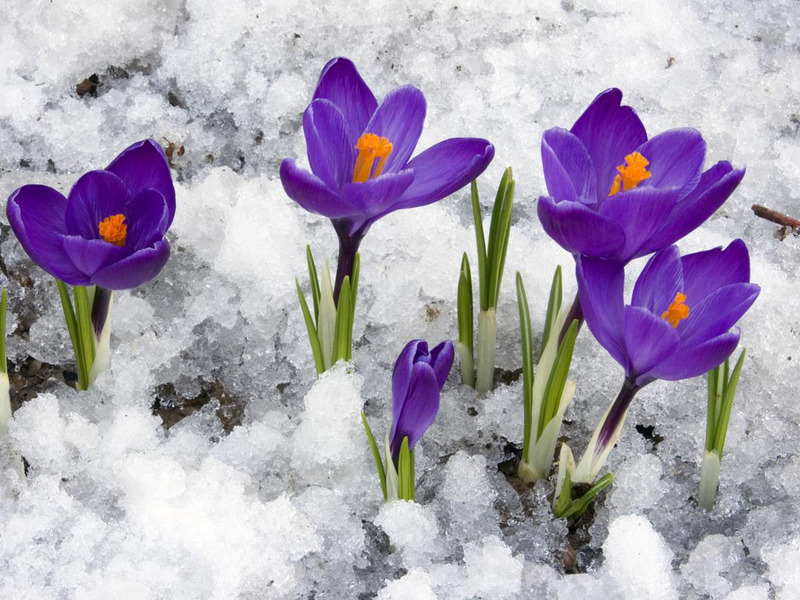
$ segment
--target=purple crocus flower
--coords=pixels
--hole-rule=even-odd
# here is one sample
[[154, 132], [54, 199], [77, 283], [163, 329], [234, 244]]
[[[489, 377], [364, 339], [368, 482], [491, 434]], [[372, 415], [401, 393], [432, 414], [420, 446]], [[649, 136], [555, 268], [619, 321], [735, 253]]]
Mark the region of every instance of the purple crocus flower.
[[301, 169], [292, 158], [281, 163], [280, 176], [287, 195], [307, 210], [330, 218], [339, 237], [340, 248], [335, 297], [345, 276], [351, 274], [352, 264], [362, 238], [376, 220], [396, 210], [422, 206], [438, 201], [459, 189], [481, 174], [493, 158], [494, 148], [487, 140], [474, 138], [456, 138], [445, 140], [411, 158], [421, 133], [426, 112], [425, 98], [420, 90], [410, 85], [399, 87], [388, 94], [380, 105], [350, 60], [339, 57], [328, 62], [323, 69], [311, 102], [302, 118], [311, 172]]
[[631, 401], [639, 389], [657, 379], [680, 380], [704, 374], [727, 359], [738, 344], [739, 332], [730, 330], [755, 301], [760, 291], [759, 285], [749, 283], [749, 255], [743, 240], [735, 240], [726, 249], [718, 248], [681, 257], [676, 246], [662, 249], [651, 257], [635, 284], [630, 304], [624, 304], [624, 269], [619, 262], [578, 256], [577, 270], [580, 299], [587, 325], [597, 340], [625, 370], [625, 382], [599, 430], [595, 453], [607, 451], [609, 442], [619, 430]]
[[156, 276], [169, 258], [170, 246], [164, 236], [172, 222], [175, 211], [175, 193], [166, 156], [156, 141], [149, 139], [135, 143], [123, 151], [106, 169], [87, 172], [77, 181], [66, 198], [59, 191], [43, 185], [25, 185], [11, 194], [7, 204], [7, 214], [14, 233], [32, 260], [52, 276], [71, 285], [83, 286], [96, 285], [106, 289], [119, 290], [135, 288]]
[[538, 199], [538, 216], [545, 230], [561, 247], [574, 254], [615, 260], [625, 263], [670, 245], [698, 227], [722, 205], [738, 185], [744, 175], [744, 169], [733, 169], [729, 162], [722, 161], [703, 172], [706, 145], [700, 133], [691, 128], [671, 129], [649, 139], [644, 127], [632, 107], [621, 105], [622, 93], [617, 89], [609, 89], [599, 94], [570, 130], [555, 127], [544, 132], [542, 144], [543, 169], [549, 195]]
[[429, 352], [427, 343], [422, 340], [412, 340], [406, 345], [395, 363], [392, 380], [393, 420], [390, 436], [390, 449], [396, 465], [403, 438], [408, 437], [409, 450], [413, 450], [414, 446], [433, 422], [438, 411], [441, 390], [450, 372], [454, 358], [454, 349], [451, 341], [447, 340], [439, 344]]

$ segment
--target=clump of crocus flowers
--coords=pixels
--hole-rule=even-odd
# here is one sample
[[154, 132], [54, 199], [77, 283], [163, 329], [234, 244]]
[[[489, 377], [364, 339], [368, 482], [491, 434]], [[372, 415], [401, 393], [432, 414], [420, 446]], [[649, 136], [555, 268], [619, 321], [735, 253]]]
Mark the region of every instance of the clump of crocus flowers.
[[[731, 374], [727, 363], [741, 336], [734, 326], [755, 301], [761, 289], [750, 281], [749, 254], [744, 242], [736, 239], [728, 246], [682, 256], [674, 244], [709, 218], [735, 190], [745, 173], [723, 160], [705, 170], [706, 143], [699, 132], [691, 128], [672, 129], [650, 138], [633, 108], [622, 105], [622, 92], [613, 88], [599, 94], [569, 130], [557, 127], [544, 131], [541, 152], [548, 195], [538, 198], [538, 215], [545, 231], [574, 258], [579, 291], [571, 307], [563, 305], [561, 268], [554, 273], [537, 362], [528, 302], [521, 276], [516, 274], [523, 370], [524, 441], [517, 474], [525, 483], [549, 477], [564, 415], [578, 385], [568, 377], [575, 343], [582, 322], [624, 370], [623, 385], [600, 422], [577, 465], [567, 443], [561, 445], [553, 507], [557, 517], [577, 517], [614, 476], [597, 478], [620, 434], [631, 402], [641, 389], [659, 379], [674, 381], [709, 373], [709, 416], [699, 502], [704, 509], [713, 505], [730, 409], [744, 359], [743, 352]], [[427, 111], [423, 92], [408, 84], [387, 93], [380, 105], [350, 60], [339, 57], [326, 63], [302, 120], [310, 169], [303, 169], [292, 159], [283, 160], [279, 173], [286, 194], [305, 209], [330, 219], [340, 244], [334, 279], [326, 262], [320, 272], [308, 247], [307, 258], [313, 310], [296, 284], [318, 374], [339, 360], [352, 360], [352, 334], [359, 275], [359, 245], [374, 223], [391, 212], [435, 203], [472, 182], [472, 204], [478, 250], [480, 300], [477, 363], [475, 367], [472, 279], [466, 254], [462, 260], [458, 291], [458, 344], [463, 382], [485, 393], [493, 388], [497, 307], [511, 225], [515, 184], [509, 167], [502, 176], [486, 242], [475, 180], [493, 160], [494, 146], [483, 138], [450, 138], [414, 155]], [[166, 155], [152, 139], [130, 145], [104, 169], [83, 174], [67, 195], [44, 185], [26, 185], [13, 192], [7, 202], [8, 220], [30, 259], [55, 278], [76, 359], [79, 389], [87, 389], [109, 364], [110, 318], [113, 291], [136, 288], [158, 275], [171, 254], [166, 235], [175, 215], [175, 192]], [[385, 500], [415, 500], [415, 447], [437, 417], [441, 392], [454, 363], [454, 346], [449, 339], [432, 348], [417, 338], [406, 345], [395, 362], [392, 378], [392, 423], [381, 452], [363, 413], [362, 418]], [[5, 351], [6, 295], [3, 290], [0, 311], [0, 432], [4, 433], [11, 411]], [[629, 302], [624, 297], [625, 270], [632, 260], [652, 255], [637, 279]], [[579, 498], [572, 497], [575, 482], [591, 486]]]

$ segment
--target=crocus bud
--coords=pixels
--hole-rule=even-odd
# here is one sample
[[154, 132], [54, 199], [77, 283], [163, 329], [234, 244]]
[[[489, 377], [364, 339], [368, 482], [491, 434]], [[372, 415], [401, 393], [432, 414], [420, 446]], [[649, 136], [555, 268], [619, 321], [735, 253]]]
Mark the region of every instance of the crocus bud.
[[390, 436], [390, 447], [393, 459], [396, 463], [403, 439], [408, 438], [409, 449], [413, 450], [416, 443], [433, 422], [438, 411], [441, 390], [450, 372], [454, 358], [454, 348], [449, 340], [442, 342], [429, 352], [427, 343], [422, 340], [412, 340], [405, 347], [399, 356], [394, 367], [392, 384], [393, 406], [393, 421]]

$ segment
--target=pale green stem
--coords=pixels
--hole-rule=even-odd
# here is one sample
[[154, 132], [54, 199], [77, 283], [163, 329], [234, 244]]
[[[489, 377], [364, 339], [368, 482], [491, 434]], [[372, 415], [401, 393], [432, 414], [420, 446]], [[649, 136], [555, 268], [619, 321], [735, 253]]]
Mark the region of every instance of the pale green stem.
[[478, 321], [479, 329], [478, 334], [477, 357], [477, 367], [476, 390], [480, 393], [485, 393], [493, 389], [494, 372], [496, 353], [496, 338], [497, 334], [496, 315], [496, 309], [493, 307], [486, 310], [480, 310]]

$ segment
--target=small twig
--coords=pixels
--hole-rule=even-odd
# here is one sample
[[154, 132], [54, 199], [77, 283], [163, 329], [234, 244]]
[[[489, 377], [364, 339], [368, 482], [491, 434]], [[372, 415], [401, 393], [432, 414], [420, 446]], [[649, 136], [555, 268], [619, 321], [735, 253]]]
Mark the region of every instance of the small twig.
[[752, 209], [755, 215], [764, 219], [783, 226], [795, 229], [800, 229], [800, 220], [795, 219], [777, 211], [758, 205], [753, 205]]

